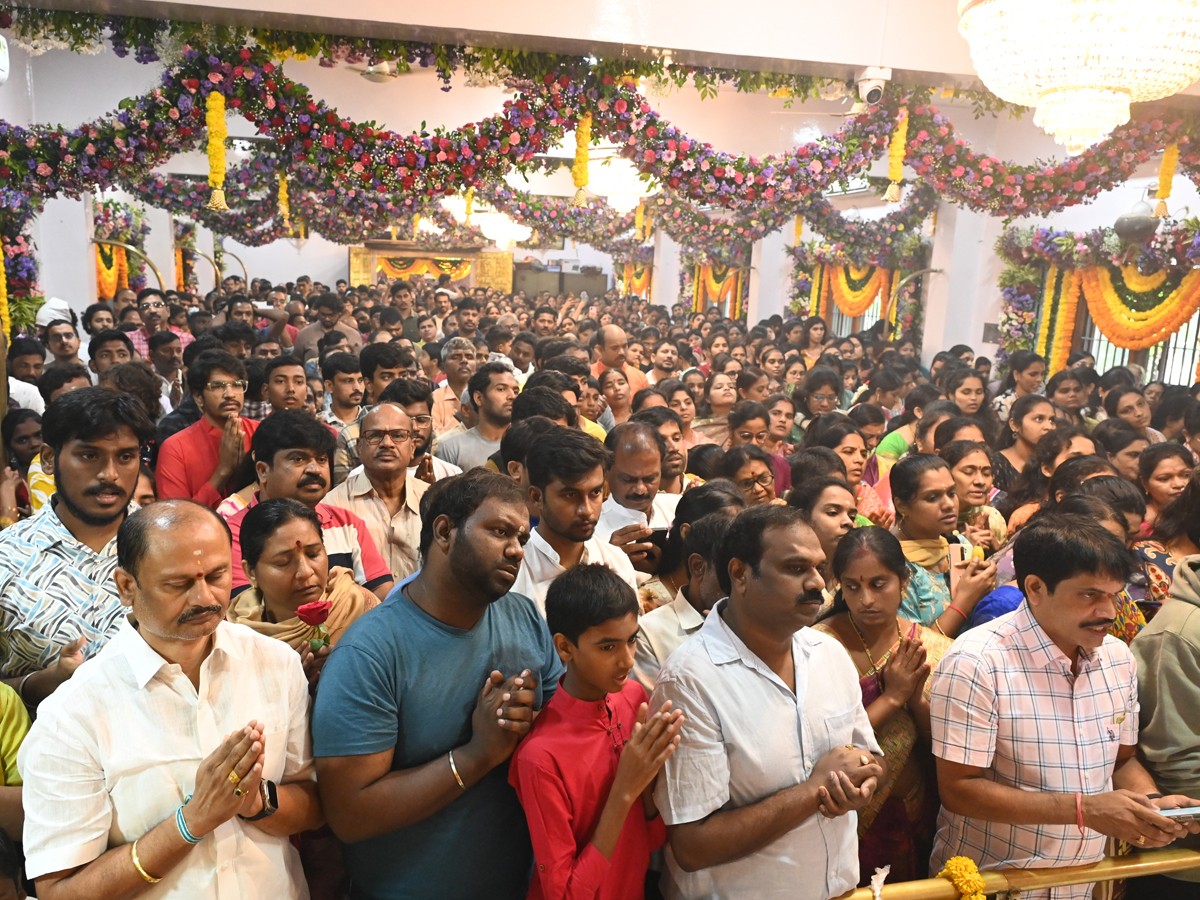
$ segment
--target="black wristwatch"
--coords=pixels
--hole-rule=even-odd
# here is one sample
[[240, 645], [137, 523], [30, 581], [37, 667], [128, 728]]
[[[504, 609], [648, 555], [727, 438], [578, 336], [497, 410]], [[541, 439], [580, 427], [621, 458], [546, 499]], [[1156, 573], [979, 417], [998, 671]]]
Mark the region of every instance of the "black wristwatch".
[[260, 789], [263, 805], [259, 813], [249, 817], [238, 815], [245, 821], [253, 822], [267, 818], [275, 814], [278, 809], [278, 793], [277, 784], [264, 778], [260, 783]]

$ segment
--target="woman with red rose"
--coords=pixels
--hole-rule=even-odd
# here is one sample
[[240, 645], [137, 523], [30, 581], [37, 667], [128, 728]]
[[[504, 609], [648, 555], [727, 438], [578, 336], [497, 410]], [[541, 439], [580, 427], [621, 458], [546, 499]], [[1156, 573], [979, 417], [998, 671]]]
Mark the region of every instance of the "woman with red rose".
[[288, 643], [300, 653], [310, 684], [314, 686], [330, 649], [353, 621], [380, 602], [371, 592], [355, 583], [351, 570], [341, 567], [330, 568], [317, 515], [308, 507], [288, 498], [261, 502], [247, 512], [241, 532], [242, 564], [252, 587], [237, 596], [230, 608], [229, 620]]

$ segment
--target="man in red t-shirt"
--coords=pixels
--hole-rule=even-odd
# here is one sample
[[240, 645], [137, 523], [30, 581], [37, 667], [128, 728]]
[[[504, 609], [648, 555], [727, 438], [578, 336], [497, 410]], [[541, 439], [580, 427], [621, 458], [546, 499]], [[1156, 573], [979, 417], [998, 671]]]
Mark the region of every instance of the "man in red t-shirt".
[[157, 461], [157, 485], [159, 499], [191, 499], [215, 510], [223, 497], [243, 485], [230, 483], [238, 474], [258, 422], [241, 417], [247, 385], [246, 369], [239, 359], [223, 351], [214, 350], [202, 353], [193, 361], [187, 376], [189, 390], [202, 415], [200, 420], [168, 438], [161, 446]]

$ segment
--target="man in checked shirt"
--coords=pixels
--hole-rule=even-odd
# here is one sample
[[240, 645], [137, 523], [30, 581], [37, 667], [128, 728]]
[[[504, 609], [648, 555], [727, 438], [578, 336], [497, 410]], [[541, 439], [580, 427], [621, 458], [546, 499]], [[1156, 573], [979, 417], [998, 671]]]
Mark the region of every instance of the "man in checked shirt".
[[[931, 864], [934, 875], [951, 856], [968, 855], [981, 869], [1062, 867], [1097, 862], [1104, 854], [1106, 836], [1120, 838], [1138, 849], [1161, 848], [1188, 833], [1200, 832], [1200, 824], [1169, 819], [1159, 810], [1200, 804], [1182, 795], [1162, 796], [1136, 754], [1139, 713], [1136, 666], [1127, 645], [1107, 634], [1115, 615], [1114, 599], [1135, 569], [1122, 541], [1099, 525], [1080, 516], [1048, 513], [1031, 522], [1018, 536], [1014, 549], [1016, 575], [1027, 601], [1015, 611], [961, 635], [934, 673], [931, 694], [932, 743], [942, 804]], [[1022, 893], [1025, 900], [1083, 900], [1092, 896], [1091, 884]]]

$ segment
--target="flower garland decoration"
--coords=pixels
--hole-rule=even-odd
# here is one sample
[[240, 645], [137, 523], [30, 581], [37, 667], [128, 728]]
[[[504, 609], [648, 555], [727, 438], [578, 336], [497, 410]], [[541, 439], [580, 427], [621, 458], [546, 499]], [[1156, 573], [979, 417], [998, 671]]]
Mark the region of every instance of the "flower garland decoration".
[[1161, 342], [1185, 325], [1200, 308], [1200, 270], [1192, 270], [1178, 280], [1170, 279], [1157, 290], [1143, 294], [1131, 291], [1121, 280], [1120, 271], [1106, 266], [1098, 266], [1080, 270], [1080, 285], [1090, 314], [1098, 329], [1116, 346], [1132, 350], [1145, 350]]
[[1166, 146], [1160, 165], [1156, 195], [1157, 202], [1154, 211], [1154, 216], [1158, 218], [1168, 218], [1167, 200], [1171, 197], [1172, 184], [1179, 158], [1179, 143], [1173, 141]]
[[25, 193], [0, 186], [0, 275], [4, 280], [4, 304], [0, 311], [0, 326], [7, 337], [32, 328], [36, 313], [44, 301], [38, 283], [38, 272], [33, 243], [27, 232], [42, 207], [38, 200]]
[[849, 318], [855, 318], [864, 314], [881, 295], [885, 300], [890, 296], [893, 274], [891, 270], [880, 267], [867, 267], [863, 268], [852, 265], [827, 267], [825, 283], [829, 285], [832, 300], [840, 311]]
[[906, 108], [902, 108], [899, 113], [895, 128], [892, 134], [888, 151], [888, 174], [889, 184], [884, 195], [885, 202], [899, 202], [904, 162], [906, 151], [908, 128], [908, 112]]
[[12, 325], [8, 296], [7, 259], [7, 252], [0, 258], [0, 326], [6, 342], [10, 339]]
[[1037, 347], [1037, 352], [1045, 358], [1050, 371], [1055, 372], [1064, 369], [1074, 342], [1080, 286], [1080, 270], [1064, 270], [1052, 265], [1047, 271], [1041, 305], [1041, 316]]
[[123, 257], [124, 253], [123, 248], [100, 244], [96, 244], [96, 270], [97, 292], [100, 299], [105, 300], [112, 300], [121, 287], [119, 266], [117, 256], [118, 250]]
[[[144, 253], [146, 239], [150, 230], [140, 209], [113, 200], [95, 203], [93, 210], [94, 227], [93, 236], [98, 241], [110, 240], [130, 245]], [[102, 263], [107, 252], [111, 260], [105, 267], [115, 269], [116, 290], [129, 288], [138, 291], [147, 285], [145, 265], [141, 258], [136, 258], [131, 265], [125, 250], [118, 246], [96, 244], [97, 259]], [[97, 274], [100, 279], [101, 272], [98, 264]], [[111, 299], [113, 294], [104, 298]]]
[[290, 229], [291, 224], [290, 217], [290, 203], [288, 181], [286, 172], [280, 172], [278, 179], [277, 208], [282, 225], [285, 229]]
[[[929, 251], [921, 232], [921, 226], [936, 210], [940, 198], [929, 184], [919, 183], [912, 186], [902, 206], [875, 221], [855, 220], [839, 212], [823, 194], [811, 198], [800, 208], [804, 218], [825, 237], [830, 254], [840, 254], [857, 266], [873, 265], [888, 268], [914, 270], [922, 267]], [[872, 184], [878, 187], [881, 182], [872, 178]]]
[[592, 113], [586, 113], [577, 120], [575, 132], [575, 148], [574, 157], [571, 169], [572, 179], [576, 192], [572, 200], [572, 205], [578, 207], [585, 207], [587, 203], [587, 195], [585, 189], [589, 181], [588, 158], [592, 129]]
[[960, 894], [962, 900], [986, 900], [985, 890], [986, 883], [979, 871], [977, 864], [968, 857], [964, 856], [956, 856], [947, 860], [938, 877], [948, 879]]
[[473, 210], [475, 193], [475, 186], [470, 186], [467, 190], [464, 197], [464, 224], [470, 227]]
[[194, 223], [176, 219], [173, 223], [176, 264], [176, 281], [177, 289], [181, 291], [191, 291], [197, 289], [195, 269], [197, 257], [196, 234], [196, 227]]
[[208, 94], [206, 104], [206, 125], [208, 133], [207, 152], [209, 170], [208, 183], [212, 190], [211, 196], [206, 208], [213, 211], [228, 211], [224, 191], [226, 160], [225, 141], [228, 135], [225, 119], [226, 107], [224, 94], [217, 90], [211, 90]]

